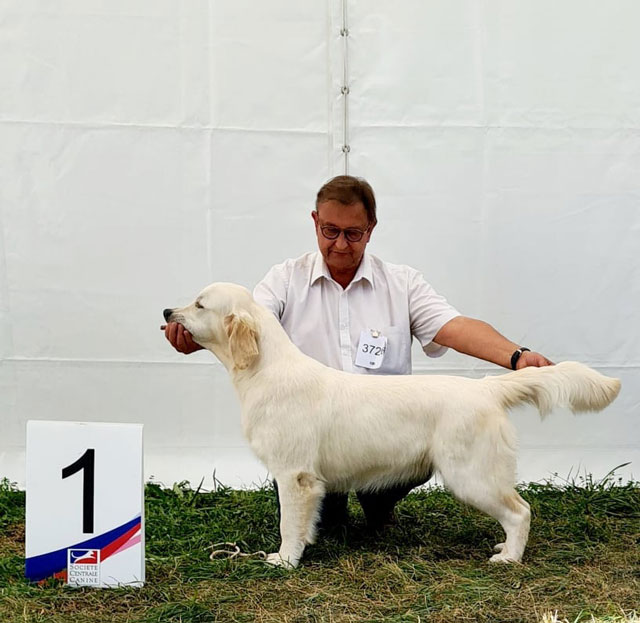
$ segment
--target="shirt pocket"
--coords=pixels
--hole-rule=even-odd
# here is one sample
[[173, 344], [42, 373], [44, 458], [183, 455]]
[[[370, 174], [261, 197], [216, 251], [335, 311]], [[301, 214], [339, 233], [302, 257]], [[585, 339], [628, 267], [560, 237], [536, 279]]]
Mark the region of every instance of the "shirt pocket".
[[385, 354], [380, 368], [374, 370], [368, 369], [360, 369], [370, 374], [385, 374], [389, 375], [406, 374], [411, 374], [411, 344], [412, 336], [408, 329], [404, 329], [398, 326], [389, 326], [381, 329], [381, 334], [387, 338], [387, 342]]

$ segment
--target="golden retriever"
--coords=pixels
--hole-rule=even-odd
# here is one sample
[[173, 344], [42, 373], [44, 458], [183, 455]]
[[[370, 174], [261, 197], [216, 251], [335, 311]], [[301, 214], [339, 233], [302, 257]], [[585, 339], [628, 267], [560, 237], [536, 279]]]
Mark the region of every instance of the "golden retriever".
[[574, 361], [541, 368], [529, 368], [481, 379], [437, 375], [403, 376], [359, 375], [331, 369], [303, 354], [290, 340], [274, 315], [256, 302], [244, 287], [227, 283], [214, 283], [203, 290], [193, 303], [184, 308], [163, 310], [166, 321], [182, 323], [197, 343], [214, 353], [230, 374], [242, 406], [242, 427], [250, 446], [277, 481], [281, 510], [281, 547], [266, 558], [270, 564], [297, 567], [306, 544], [313, 543], [321, 501], [326, 492], [378, 489], [412, 481], [432, 468], [438, 470], [447, 488], [459, 499], [489, 514], [501, 524], [507, 536], [498, 546], [490, 561], [520, 562], [529, 536], [530, 506], [516, 493], [516, 435], [506, 409], [525, 402], [535, 404], [543, 417], [556, 405], [564, 405], [575, 411], [599, 411], [611, 403], [619, 393], [620, 383]]

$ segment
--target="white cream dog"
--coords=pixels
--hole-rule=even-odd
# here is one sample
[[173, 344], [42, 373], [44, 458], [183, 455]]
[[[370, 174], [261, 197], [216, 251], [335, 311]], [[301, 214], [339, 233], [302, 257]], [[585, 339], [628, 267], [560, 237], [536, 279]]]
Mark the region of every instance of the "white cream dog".
[[555, 405], [566, 405], [574, 411], [598, 411], [610, 404], [619, 393], [620, 383], [579, 363], [567, 362], [545, 368], [530, 368], [478, 380], [451, 376], [396, 376], [356, 375], [328, 368], [297, 350], [275, 317], [265, 308], [256, 303], [247, 290], [235, 284], [215, 283], [204, 289], [193, 303], [181, 309], [165, 309], [165, 320], [183, 324], [197, 343], [213, 352], [229, 371], [241, 403], [243, 431], [253, 450], [277, 480], [281, 509], [281, 547], [266, 559], [274, 565], [297, 567], [306, 544], [313, 543], [321, 500], [326, 492], [377, 489], [414, 480], [432, 468], [439, 470], [445, 484], [457, 498], [489, 514], [499, 522], [507, 535], [504, 543], [498, 544], [490, 561], [520, 562], [527, 542], [530, 520], [529, 506], [514, 489], [516, 469], [516, 436], [505, 409], [526, 402], [536, 405], [544, 417]]

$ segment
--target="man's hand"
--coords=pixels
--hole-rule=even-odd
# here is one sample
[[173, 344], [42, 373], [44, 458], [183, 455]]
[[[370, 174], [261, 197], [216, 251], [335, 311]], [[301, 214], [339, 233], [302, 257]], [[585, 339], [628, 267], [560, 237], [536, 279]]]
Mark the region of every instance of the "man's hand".
[[190, 354], [196, 351], [203, 349], [203, 347], [194, 342], [190, 333], [186, 330], [184, 326], [174, 322], [160, 327], [165, 333], [166, 338], [177, 351], [186, 354]]
[[554, 363], [539, 353], [528, 351], [524, 351], [519, 358], [516, 364], [516, 369], [518, 370], [527, 367], [541, 367], [555, 365]]

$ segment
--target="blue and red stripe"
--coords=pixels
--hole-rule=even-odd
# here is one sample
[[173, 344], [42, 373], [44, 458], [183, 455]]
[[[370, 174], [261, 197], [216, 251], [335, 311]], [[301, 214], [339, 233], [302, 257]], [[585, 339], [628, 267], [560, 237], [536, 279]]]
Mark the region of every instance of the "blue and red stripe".
[[25, 568], [25, 575], [30, 581], [37, 582], [67, 570], [67, 549], [101, 549], [101, 561], [106, 559], [114, 553], [140, 530], [142, 517], [138, 516], [128, 522], [110, 531], [82, 542], [51, 552], [27, 558]]

